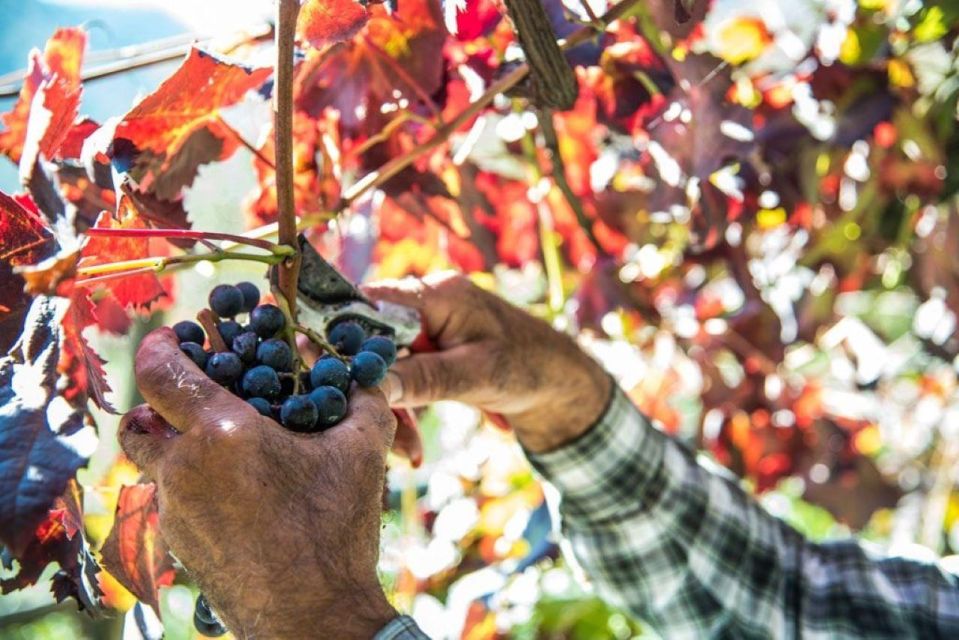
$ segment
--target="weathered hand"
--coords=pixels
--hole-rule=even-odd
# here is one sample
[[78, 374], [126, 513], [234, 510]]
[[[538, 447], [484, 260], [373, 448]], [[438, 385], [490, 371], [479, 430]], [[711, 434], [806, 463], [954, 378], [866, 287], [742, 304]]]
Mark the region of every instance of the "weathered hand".
[[371, 299], [411, 306], [421, 312], [427, 334], [439, 349], [435, 352], [414, 354], [397, 362], [389, 375], [392, 405], [417, 406], [444, 399], [458, 400], [505, 416], [526, 448], [534, 452], [548, 451], [568, 442], [588, 429], [601, 414], [611, 393], [612, 380], [598, 364], [581, 350], [572, 339], [496, 296], [477, 287], [461, 275], [442, 274], [419, 280], [411, 279], [371, 285], [363, 289]]
[[160, 329], [144, 338], [136, 357], [136, 381], [147, 403], [125, 415], [119, 434], [123, 449], [157, 485], [161, 532], [175, 555], [191, 573], [229, 628], [239, 637], [273, 638], [304, 637], [369, 638], [396, 614], [384, 596], [376, 575], [385, 462], [396, 424], [381, 391], [355, 388], [351, 391], [349, 415], [337, 426], [321, 434], [298, 434], [285, 429], [206, 377], [180, 350], [172, 330]]

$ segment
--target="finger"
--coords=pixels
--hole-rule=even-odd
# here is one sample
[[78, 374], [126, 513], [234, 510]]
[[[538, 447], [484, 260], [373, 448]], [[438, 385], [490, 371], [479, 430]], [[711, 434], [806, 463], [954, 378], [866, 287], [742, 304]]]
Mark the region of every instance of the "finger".
[[180, 434], [160, 415], [144, 403], [134, 408], [122, 417], [118, 431], [120, 445], [126, 455], [146, 474], [152, 476], [157, 463], [173, 445], [173, 439]]
[[146, 402], [182, 433], [200, 425], [218, 425], [230, 430], [242, 423], [253, 423], [258, 414], [254, 408], [238, 398], [206, 376], [180, 349], [174, 332], [166, 327], [152, 332], [143, 339], [137, 353], [135, 365], [136, 383]]
[[484, 354], [478, 352], [478, 344], [464, 344], [444, 351], [416, 354], [397, 360], [391, 368], [388, 378], [390, 382], [390, 402], [393, 406], [404, 407], [417, 407], [441, 400], [455, 400], [467, 402], [474, 399], [478, 366], [485, 361]]
[[393, 413], [397, 419], [397, 426], [392, 448], [393, 452], [407, 459], [414, 468], [418, 468], [422, 464], [423, 456], [423, 446], [415, 416], [410, 409], [394, 409]]
[[430, 338], [434, 338], [448, 323], [457, 305], [462, 302], [461, 288], [469, 287], [469, 281], [455, 272], [442, 272], [437, 274], [432, 274], [423, 280], [412, 278], [385, 281], [364, 286], [362, 290], [372, 301], [389, 303], [412, 308], [420, 312], [426, 333]]
[[334, 430], [349, 437], [358, 437], [370, 441], [385, 455], [392, 445], [396, 428], [397, 421], [390, 408], [382, 391], [376, 388], [362, 388], [355, 385], [350, 391], [349, 400], [349, 409], [343, 421]]
[[373, 301], [397, 304], [421, 310], [425, 304], [423, 298], [425, 287], [421, 280], [414, 278], [386, 280], [361, 286], [362, 292]]

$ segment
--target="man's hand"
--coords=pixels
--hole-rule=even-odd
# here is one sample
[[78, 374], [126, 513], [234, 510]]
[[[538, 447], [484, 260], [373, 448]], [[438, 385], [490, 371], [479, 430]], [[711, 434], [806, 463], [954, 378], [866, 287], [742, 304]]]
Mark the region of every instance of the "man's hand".
[[427, 335], [439, 350], [435, 352], [414, 354], [397, 362], [389, 375], [392, 405], [417, 406], [444, 399], [456, 400], [505, 415], [524, 447], [535, 453], [554, 449], [582, 434], [599, 418], [612, 392], [612, 380], [597, 363], [581, 351], [572, 339], [496, 296], [477, 287], [464, 277], [444, 274], [418, 280], [411, 279], [368, 286], [363, 290], [371, 299], [409, 306], [421, 311]]
[[355, 388], [351, 392], [349, 413], [342, 423], [321, 434], [298, 434], [285, 429], [206, 377], [180, 350], [172, 330], [162, 328], [145, 337], [136, 356], [136, 379], [147, 403], [124, 416], [119, 435], [124, 452], [157, 484], [161, 532], [175, 555], [191, 573], [231, 631], [239, 637], [274, 638], [370, 638], [396, 614], [384, 596], [376, 575], [386, 454], [394, 437], [395, 421], [381, 391]]

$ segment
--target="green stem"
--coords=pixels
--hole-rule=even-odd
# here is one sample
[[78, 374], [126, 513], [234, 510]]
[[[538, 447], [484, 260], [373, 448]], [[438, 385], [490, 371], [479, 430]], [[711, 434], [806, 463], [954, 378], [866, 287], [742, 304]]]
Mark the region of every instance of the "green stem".
[[331, 355], [345, 362], [347, 360], [337, 352], [335, 348], [316, 331], [308, 327], [301, 325], [293, 325], [293, 330], [304, 335], [318, 346]]

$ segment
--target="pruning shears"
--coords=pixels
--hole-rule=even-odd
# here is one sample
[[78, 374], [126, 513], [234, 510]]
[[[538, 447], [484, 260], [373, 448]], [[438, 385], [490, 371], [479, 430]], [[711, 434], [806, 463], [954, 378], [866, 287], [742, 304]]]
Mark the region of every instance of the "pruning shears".
[[[398, 348], [406, 348], [411, 352], [427, 352], [438, 350], [426, 333], [421, 316], [417, 310], [401, 305], [386, 302], [374, 303], [314, 249], [304, 235], [300, 234], [297, 239], [301, 256], [301, 266], [298, 282], [298, 310], [302, 323], [326, 335], [339, 323], [352, 321], [360, 324], [368, 335], [381, 335], [393, 339]], [[394, 409], [397, 419], [416, 429], [416, 421], [412, 411]], [[510, 429], [505, 418], [499, 414], [487, 413], [486, 417], [499, 428]], [[270, 273], [271, 282], [276, 282], [277, 273], [275, 266]]]
[[[374, 304], [351, 282], [317, 252], [301, 233], [297, 238], [301, 255], [301, 268], [298, 280], [298, 309], [302, 323], [326, 335], [339, 323], [351, 321], [360, 324], [368, 335], [381, 335], [391, 338], [399, 348], [412, 346], [423, 332], [422, 322], [418, 311], [405, 306], [389, 303]], [[271, 272], [271, 280], [275, 280], [275, 267]]]

